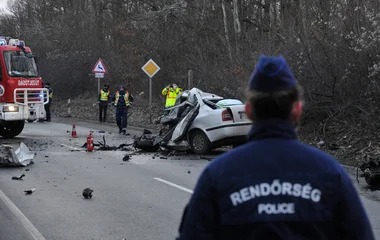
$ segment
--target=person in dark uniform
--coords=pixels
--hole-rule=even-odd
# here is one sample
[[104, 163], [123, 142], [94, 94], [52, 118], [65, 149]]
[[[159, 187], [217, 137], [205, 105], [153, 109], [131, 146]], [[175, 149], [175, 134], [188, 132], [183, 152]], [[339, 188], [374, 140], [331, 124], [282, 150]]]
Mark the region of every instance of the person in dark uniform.
[[99, 112], [99, 123], [106, 122], [107, 114], [107, 108], [111, 101], [110, 91], [109, 89], [109, 85], [104, 85], [104, 88], [100, 90], [98, 98]]
[[50, 86], [50, 83], [46, 83], [45, 86], [49, 91], [48, 94], [49, 92], [49, 101], [48, 103], [44, 105], [46, 114], [46, 118], [45, 121], [50, 122], [51, 122], [51, 111], [50, 109], [52, 101], [53, 94], [53, 90]]
[[261, 56], [249, 83], [249, 98], [246, 104], [246, 114], [254, 122], [247, 143], [216, 158], [206, 167], [199, 178], [192, 196], [183, 214], [177, 238], [179, 240], [232, 239], [236, 240], [265, 239], [271, 240], [316, 239], [340, 239], [371, 240], [375, 239], [369, 221], [357, 192], [347, 173], [333, 157], [316, 148], [304, 144], [297, 140], [296, 130], [300, 120], [303, 103], [302, 89], [295, 79], [286, 61], [282, 56], [278, 57]]
[[116, 108], [116, 121], [119, 129], [119, 133], [121, 133], [126, 136], [127, 122], [128, 114], [128, 110], [130, 106], [134, 99], [134, 97], [127, 91], [125, 89], [124, 85], [120, 85], [119, 89], [120, 90], [115, 93], [115, 100], [114, 104]]

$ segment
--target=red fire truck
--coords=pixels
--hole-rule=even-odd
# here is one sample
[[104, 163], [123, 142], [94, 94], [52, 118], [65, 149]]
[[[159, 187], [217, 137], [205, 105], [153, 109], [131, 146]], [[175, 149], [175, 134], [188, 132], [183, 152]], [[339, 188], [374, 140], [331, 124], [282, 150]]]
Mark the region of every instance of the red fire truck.
[[4, 138], [12, 138], [18, 135], [23, 131], [26, 120], [30, 122], [36, 120], [45, 119], [45, 114], [44, 105], [48, 103], [48, 89], [44, 88], [42, 78], [39, 76], [37, 68], [37, 57], [33, 55], [30, 48], [25, 46], [25, 42], [18, 39], [0, 37], [0, 125], [0, 135]]

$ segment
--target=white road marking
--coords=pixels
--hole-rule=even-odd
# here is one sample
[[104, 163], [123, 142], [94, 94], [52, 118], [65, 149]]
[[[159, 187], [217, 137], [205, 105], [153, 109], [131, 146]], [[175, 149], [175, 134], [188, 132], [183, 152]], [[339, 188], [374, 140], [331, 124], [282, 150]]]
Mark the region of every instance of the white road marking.
[[184, 191], [192, 194], [193, 192], [194, 191], [186, 188], [173, 183], [162, 179], [160, 178], [153, 178], [156, 180], [162, 182], [166, 184], [174, 187]]
[[84, 150], [82, 149], [70, 146], [65, 144], [61, 144], [61, 146], [64, 146], [73, 150], [80, 151]]
[[34, 226], [18, 208], [13, 203], [4, 193], [0, 188], [0, 198], [6, 205], [16, 217], [20, 220], [22, 224], [25, 228], [30, 234], [34, 240], [46, 240], [45, 238]]

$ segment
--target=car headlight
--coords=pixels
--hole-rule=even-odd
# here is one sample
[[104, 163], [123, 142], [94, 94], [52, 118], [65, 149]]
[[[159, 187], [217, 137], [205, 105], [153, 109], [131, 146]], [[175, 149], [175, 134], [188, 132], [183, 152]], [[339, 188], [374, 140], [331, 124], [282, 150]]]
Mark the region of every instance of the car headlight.
[[10, 105], [8, 106], [4, 106], [3, 109], [4, 112], [17, 112], [19, 111], [19, 107], [18, 106]]

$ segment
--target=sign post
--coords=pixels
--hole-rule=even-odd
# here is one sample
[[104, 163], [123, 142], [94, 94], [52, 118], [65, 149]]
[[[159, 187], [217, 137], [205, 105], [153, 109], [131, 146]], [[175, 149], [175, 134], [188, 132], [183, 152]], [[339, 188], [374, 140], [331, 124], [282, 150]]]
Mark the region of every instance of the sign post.
[[98, 82], [98, 95], [100, 91], [100, 78], [104, 78], [104, 74], [108, 72], [101, 58], [99, 58], [92, 71], [94, 74], [95, 72], [95, 78], [97, 78]]
[[142, 68], [142, 69], [149, 77], [149, 108], [150, 120], [150, 124], [152, 124], [152, 78], [160, 69], [160, 68], [151, 58]]

